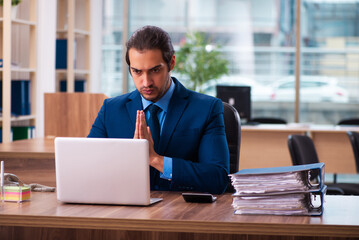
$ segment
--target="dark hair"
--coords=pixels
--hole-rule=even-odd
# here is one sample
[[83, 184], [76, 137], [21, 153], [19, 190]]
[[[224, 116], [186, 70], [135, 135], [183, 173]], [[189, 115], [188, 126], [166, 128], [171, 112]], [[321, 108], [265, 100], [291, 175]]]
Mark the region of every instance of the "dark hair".
[[126, 44], [126, 62], [130, 68], [129, 51], [132, 47], [140, 51], [157, 49], [161, 50], [163, 60], [167, 63], [168, 67], [168, 71], [170, 71], [170, 67], [171, 59], [175, 51], [174, 51], [172, 43], [169, 34], [162, 29], [158, 27], [154, 26], [144, 26], [134, 32]]

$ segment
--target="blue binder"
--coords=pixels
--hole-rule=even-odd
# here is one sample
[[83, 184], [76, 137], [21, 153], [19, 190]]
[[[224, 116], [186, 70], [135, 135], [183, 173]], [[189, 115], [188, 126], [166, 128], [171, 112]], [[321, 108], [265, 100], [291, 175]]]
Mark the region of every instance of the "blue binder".
[[56, 69], [67, 69], [67, 39], [56, 39], [56, 59], [55, 66], [56, 64]]
[[[305, 215], [318, 216], [322, 215], [324, 207], [324, 197], [326, 193], [327, 187], [324, 183], [324, 175], [325, 163], [316, 163], [314, 164], [298, 165], [294, 166], [267, 168], [245, 169], [230, 175], [234, 189], [236, 189], [236, 193], [233, 194], [234, 200], [232, 205], [235, 207], [235, 214], [267, 214], [290, 215]], [[306, 211], [291, 211], [285, 208], [278, 207], [282, 200], [292, 196], [302, 199], [301, 202], [305, 206]], [[313, 184], [310, 180], [310, 173], [318, 175], [317, 183]], [[288, 181], [295, 180], [292, 186], [289, 182], [287, 187], [286, 176]], [[275, 203], [272, 205], [268, 205], [268, 199]], [[253, 206], [251, 206], [251, 198], [253, 201]], [[297, 178], [292, 179], [292, 175]], [[297, 188], [297, 184], [302, 187]], [[317, 200], [314, 205], [314, 199]], [[285, 201], [282, 206], [286, 205]]]
[[[11, 112], [13, 116], [22, 115], [30, 115], [31, 111], [30, 84], [30, 80], [13, 80], [11, 83]], [[0, 81], [0, 104], [2, 108], [2, 81]]]
[[[86, 84], [85, 80], [75, 80], [74, 87], [75, 88], [74, 91], [77, 92], [84, 92], [85, 90], [85, 82]], [[67, 90], [67, 84], [66, 80], [61, 80], [60, 83], [60, 92], [66, 92]]]
[[323, 188], [324, 184], [325, 164], [323, 163], [313, 163], [315, 164], [310, 164], [298, 165], [281, 167], [263, 168], [245, 169], [241, 170], [236, 173], [230, 175], [256, 175], [275, 174], [291, 172], [301, 172], [305, 174], [307, 174], [313, 172], [313, 174], [318, 175], [318, 179], [319, 183], [314, 186], [310, 183], [309, 178], [303, 179], [306, 180], [309, 188], [314, 191]]

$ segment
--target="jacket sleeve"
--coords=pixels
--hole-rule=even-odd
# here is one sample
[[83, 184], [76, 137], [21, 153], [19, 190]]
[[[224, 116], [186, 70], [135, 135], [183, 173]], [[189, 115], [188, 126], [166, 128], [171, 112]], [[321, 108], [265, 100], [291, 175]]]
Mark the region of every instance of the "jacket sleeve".
[[228, 173], [229, 171], [229, 152], [226, 138], [223, 115], [223, 103], [217, 98], [213, 103], [207, 118], [206, 125], [199, 142], [198, 157], [197, 161], [193, 161], [177, 158], [173, 158], [173, 175], [171, 185], [171, 190], [188, 191], [196, 191], [207, 192], [215, 194], [220, 194], [224, 192], [228, 185], [229, 181]]
[[103, 104], [93, 124], [89, 134], [87, 137], [92, 138], [107, 138], [108, 136], [105, 125], [105, 118], [107, 99], [105, 99]]

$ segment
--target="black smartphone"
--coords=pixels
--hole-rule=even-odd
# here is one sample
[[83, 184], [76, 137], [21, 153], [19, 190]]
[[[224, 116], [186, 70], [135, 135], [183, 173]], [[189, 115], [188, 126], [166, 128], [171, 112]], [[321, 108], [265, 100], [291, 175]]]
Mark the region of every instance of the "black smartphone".
[[182, 193], [182, 195], [185, 201], [187, 202], [204, 203], [211, 203], [215, 201], [216, 201], [217, 197], [213, 196], [212, 194], [206, 193]]

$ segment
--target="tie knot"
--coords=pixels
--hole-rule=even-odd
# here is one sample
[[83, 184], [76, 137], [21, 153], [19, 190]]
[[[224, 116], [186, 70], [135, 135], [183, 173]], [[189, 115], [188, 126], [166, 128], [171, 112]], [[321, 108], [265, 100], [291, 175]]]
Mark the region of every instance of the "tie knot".
[[154, 104], [151, 104], [148, 108], [149, 111], [151, 116], [153, 116], [157, 114], [157, 113], [160, 109], [161, 108]]

